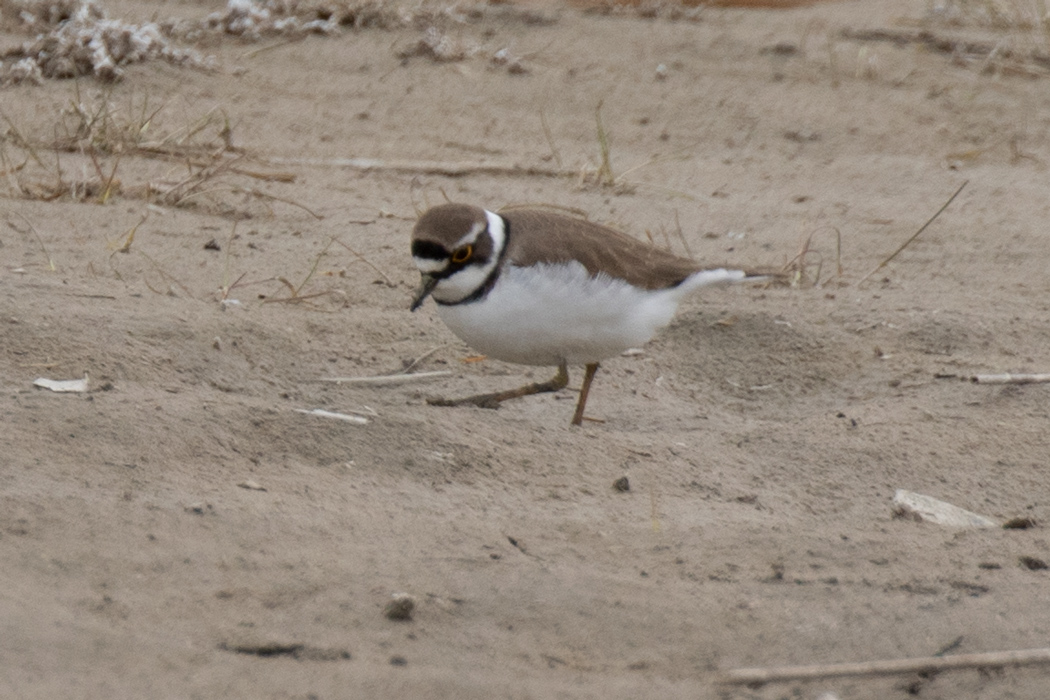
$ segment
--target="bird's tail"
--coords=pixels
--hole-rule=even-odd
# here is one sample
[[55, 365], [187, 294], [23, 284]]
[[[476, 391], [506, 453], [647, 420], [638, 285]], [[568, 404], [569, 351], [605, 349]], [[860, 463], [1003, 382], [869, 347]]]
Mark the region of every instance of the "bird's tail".
[[744, 270], [745, 276], [739, 281], [746, 283], [758, 283], [770, 285], [790, 285], [792, 280], [792, 273], [784, 268], [764, 267], [757, 267]]
[[779, 283], [788, 281], [788, 275], [781, 270], [770, 268], [755, 268], [741, 269], [714, 268], [699, 271], [688, 277], [684, 284], [690, 289], [694, 289], [710, 285], [740, 283]]

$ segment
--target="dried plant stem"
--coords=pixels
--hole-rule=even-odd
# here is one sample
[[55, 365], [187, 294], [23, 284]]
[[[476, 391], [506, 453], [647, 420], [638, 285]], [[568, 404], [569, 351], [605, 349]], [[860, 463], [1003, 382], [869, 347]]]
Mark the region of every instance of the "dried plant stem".
[[94, 146], [90, 145], [88, 149], [88, 155], [96, 171], [100, 185], [100, 191], [98, 199], [98, 204], [106, 204], [111, 196], [115, 182], [120, 183], [116, 179], [116, 174], [120, 163], [121, 157], [118, 152], [108, 178], [103, 172], [96, 153]]
[[545, 112], [541, 109], [540, 116], [541, 124], [552, 155], [560, 171], [563, 167], [563, 165], [558, 151], [555, 145], [552, 133], [546, 119]]
[[338, 384], [346, 384], [376, 386], [396, 385], [445, 377], [453, 375], [451, 371], [443, 370], [441, 371], [424, 372], [409, 374], [403, 373], [370, 377], [343, 377], [321, 378], [314, 381], [331, 382]]
[[396, 283], [385, 273], [377, 266], [363, 255], [347, 244], [338, 239], [334, 239], [336, 243], [337, 243], [345, 248], [359, 260], [367, 265], [375, 272], [382, 277], [386, 285], [391, 288], [396, 287]]
[[226, 241], [224, 260], [223, 279], [223, 283], [221, 289], [221, 301], [227, 300], [230, 292], [247, 274], [246, 272], [241, 274], [234, 282], [230, 283], [230, 270], [233, 242], [236, 237], [237, 222], [234, 222]]
[[597, 137], [600, 151], [601, 163], [597, 175], [599, 182], [606, 185], [611, 185], [615, 183], [615, 179], [611, 163], [611, 155], [607, 135], [604, 128], [601, 117], [601, 109], [603, 105], [603, 101], [599, 100], [595, 112]]
[[30, 157], [42, 167], [46, 167], [29, 140], [24, 137], [11, 119], [0, 109], [0, 116], [8, 126], [15, 138], [13, 140], [16, 145], [26, 150]]
[[[305, 295], [298, 295], [285, 298], [268, 298], [263, 300], [263, 304], [300, 304], [310, 300], [331, 295], [337, 293], [333, 290], [327, 290]], [[275, 280], [283, 283], [291, 289], [295, 289], [285, 277], [279, 277]]]
[[678, 210], [675, 208], [675, 221], [677, 237], [678, 237], [686, 253], [686, 256], [690, 259], [695, 259], [695, 257], [684, 234], [681, 224]]
[[918, 237], [935, 220], [939, 217], [962, 191], [968, 183], [966, 179], [953, 194], [940, 208], [921, 228], [871, 271], [857, 282], [857, 287], [881, 269], [891, 261]]
[[324, 247], [320, 253], [316, 257], [308, 273], [301, 283], [297, 286], [293, 287], [283, 278], [278, 278], [292, 289], [292, 298], [299, 298], [300, 292], [314, 275], [322, 259], [336, 239], [333, 237]]
[[0, 142], [0, 176], [5, 176], [8, 180], [11, 190], [21, 195], [25, 193], [15, 174], [24, 169], [28, 162], [28, 157], [23, 160], [20, 164], [14, 164], [9, 160], [7, 152], [6, 145]]
[[276, 157], [266, 159], [270, 164], [341, 168], [365, 171], [385, 171], [456, 177], [475, 174], [550, 177], [575, 177], [577, 173], [554, 168], [508, 164], [467, 162], [453, 163], [446, 163], [434, 161], [389, 160], [365, 158], [337, 158], [333, 159]]
[[253, 58], [262, 53], [295, 43], [300, 42], [308, 36], [304, 34], [299, 36], [288, 39], [284, 39], [271, 44], [253, 49], [242, 54], [241, 58], [246, 59]]
[[[195, 298], [192, 292], [176, 278], [168, 273], [161, 267], [159, 263], [146, 253], [139, 250], [138, 254], [142, 256], [153, 265], [154, 269], [163, 277], [180, 288], [190, 299]], [[155, 293], [163, 295], [163, 292], [153, 288], [144, 277], [144, 282], [149, 289]]]
[[230, 172], [241, 175], [270, 182], [275, 182], [290, 183], [295, 182], [296, 178], [295, 174], [287, 172], [279, 172], [269, 173], [250, 170], [239, 168], [230, 168]]
[[402, 371], [402, 373], [408, 374], [417, 366], [425, 360], [437, 352], [449, 346], [449, 344], [444, 344], [435, 347], [410, 362]]
[[727, 684], [739, 684], [758, 685], [771, 682], [824, 679], [837, 677], [895, 675], [909, 673], [936, 672], [954, 669], [999, 668], [1050, 663], [1050, 647], [1024, 650], [965, 654], [942, 656], [823, 665], [733, 669], [724, 673], [720, 681]]
[[30, 220], [19, 212], [13, 212], [24, 220], [29, 227], [40, 246], [41, 250], [48, 262], [48, 268], [51, 272], [55, 272], [57, 268], [54, 261], [46, 247], [42, 238]]
[[219, 162], [194, 172], [192, 164], [186, 163], [192, 173], [160, 195], [161, 201], [172, 206], [179, 206], [191, 197], [201, 193], [200, 191], [204, 184], [232, 166], [233, 163], [241, 159], [240, 156], [231, 160]]
[[842, 235], [840, 230], [836, 227], [834, 228], [836, 235], [836, 264], [837, 274], [840, 279], [843, 275], [842, 258], [841, 259], [842, 247]]
[[264, 199], [285, 203], [299, 208], [318, 220], [323, 220], [323, 216], [315, 212], [301, 203], [264, 192], [256, 188], [247, 188], [237, 187], [231, 189], [231, 191], [244, 193]]
[[125, 237], [123, 244], [113, 252], [110, 257], [114, 254], [119, 253], [126, 254], [130, 253], [131, 247], [135, 237], [135, 235], [139, 227], [146, 222], [149, 217], [148, 211], [128, 232]]

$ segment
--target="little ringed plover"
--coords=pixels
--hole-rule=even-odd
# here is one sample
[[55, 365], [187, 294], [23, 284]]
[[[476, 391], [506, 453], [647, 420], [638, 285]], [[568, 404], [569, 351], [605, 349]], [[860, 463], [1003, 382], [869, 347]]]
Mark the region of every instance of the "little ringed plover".
[[430, 398], [429, 403], [441, 405], [472, 404], [495, 409], [502, 401], [536, 393], [562, 390], [568, 383], [567, 364], [585, 364], [586, 370], [572, 424], [581, 425], [592, 379], [601, 361], [646, 343], [657, 330], [669, 323], [682, 297], [705, 285], [757, 279], [744, 270], [708, 268], [598, 224], [540, 209], [516, 208], [499, 214], [468, 204], [450, 203], [431, 208], [418, 219], [412, 234], [411, 253], [423, 279], [410, 307], [413, 312], [430, 296], [437, 302], [438, 314], [454, 334], [485, 356], [513, 363], [559, 368], [552, 379], [511, 390], [451, 400]]

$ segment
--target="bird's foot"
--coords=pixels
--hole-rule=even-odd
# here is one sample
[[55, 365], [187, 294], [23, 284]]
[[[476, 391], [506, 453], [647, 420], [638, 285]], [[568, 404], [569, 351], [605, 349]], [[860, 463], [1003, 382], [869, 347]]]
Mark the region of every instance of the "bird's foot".
[[456, 406], [471, 405], [483, 408], [498, 409], [503, 401], [539, 393], [559, 391], [568, 385], [568, 375], [566, 366], [564, 364], [559, 367], [557, 374], [548, 381], [528, 384], [515, 389], [499, 392], [475, 395], [456, 399], [449, 399], [442, 397], [430, 397], [426, 399], [428, 405], [441, 406]]

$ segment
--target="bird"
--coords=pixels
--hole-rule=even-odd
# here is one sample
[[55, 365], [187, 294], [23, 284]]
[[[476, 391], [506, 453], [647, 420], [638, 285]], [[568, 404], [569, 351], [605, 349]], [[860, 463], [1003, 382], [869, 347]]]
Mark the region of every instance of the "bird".
[[472, 204], [450, 202], [432, 207], [419, 216], [411, 234], [411, 255], [422, 279], [409, 308], [414, 312], [430, 297], [436, 302], [438, 315], [455, 335], [484, 356], [522, 365], [558, 367], [554, 378], [513, 389], [455, 399], [430, 398], [427, 403], [446, 406], [472, 405], [494, 409], [507, 400], [538, 393], [559, 391], [568, 385], [568, 364], [585, 365], [585, 372], [571, 425], [581, 426], [591, 385], [601, 362], [632, 348], [642, 347], [659, 329], [669, 324], [682, 298], [707, 285], [767, 279], [766, 274], [742, 269], [707, 267], [632, 237], [611, 227], [542, 208], [513, 208], [497, 213]]

